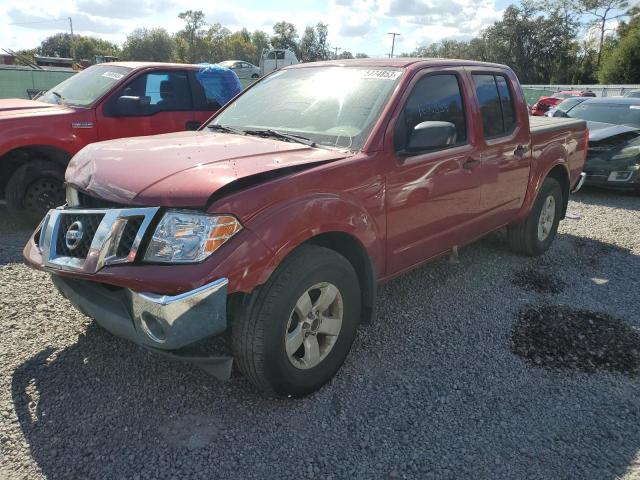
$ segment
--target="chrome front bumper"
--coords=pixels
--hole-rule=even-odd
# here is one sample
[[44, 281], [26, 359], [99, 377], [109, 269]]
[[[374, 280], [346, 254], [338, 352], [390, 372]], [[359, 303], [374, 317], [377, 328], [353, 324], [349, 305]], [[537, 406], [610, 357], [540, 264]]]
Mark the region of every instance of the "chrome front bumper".
[[138, 293], [125, 288], [112, 287], [94, 282], [67, 278], [53, 274], [52, 280], [57, 289], [80, 311], [93, 318], [104, 328], [117, 336], [125, 338], [145, 347], [165, 351], [176, 350], [211, 336], [221, 333], [227, 329], [226, 310], [227, 288], [228, 279], [222, 278], [191, 291], [175, 296], [160, 295], [149, 293]]

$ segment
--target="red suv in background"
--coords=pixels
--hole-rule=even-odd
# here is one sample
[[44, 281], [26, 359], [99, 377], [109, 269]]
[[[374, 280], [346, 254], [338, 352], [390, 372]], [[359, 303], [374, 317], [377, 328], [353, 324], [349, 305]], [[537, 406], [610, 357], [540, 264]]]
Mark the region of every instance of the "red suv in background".
[[531, 114], [537, 116], [543, 116], [551, 108], [557, 105], [565, 99], [571, 97], [596, 97], [595, 93], [589, 90], [582, 91], [578, 90], [563, 90], [565, 91], [560, 91], [551, 96], [541, 96], [531, 109]]

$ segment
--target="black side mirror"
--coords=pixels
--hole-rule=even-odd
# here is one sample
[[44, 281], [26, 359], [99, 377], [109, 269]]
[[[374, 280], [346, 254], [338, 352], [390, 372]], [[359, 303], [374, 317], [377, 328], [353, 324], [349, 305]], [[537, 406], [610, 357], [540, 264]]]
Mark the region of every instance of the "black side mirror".
[[449, 122], [437, 121], [427, 121], [419, 123], [415, 126], [410, 134], [406, 150], [408, 153], [412, 153], [450, 146], [456, 144], [456, 129], [455, 125]]
[[568, 117], [567, 113], [564, 111], [560, 110], [556, 110], [553, 115], [553, 117], [561, 117], [565, 118]]
[[115, 109], [115, 113], [119, 116], [133, 116], [142, 114], [142, 101], [141, 97], [137, 96], [131, 96], [125, 95], [118, 98], [116, 102]]

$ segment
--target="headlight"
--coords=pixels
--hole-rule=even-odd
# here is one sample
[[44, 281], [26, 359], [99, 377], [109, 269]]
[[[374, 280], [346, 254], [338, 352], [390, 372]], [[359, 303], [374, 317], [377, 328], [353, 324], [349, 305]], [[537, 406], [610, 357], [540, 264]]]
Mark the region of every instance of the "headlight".
[[145, 252], [144, 261], [170, 263], [195, 263], [204, 260], [240, 230], [242, 226], [235, 217], [228, 215], [213, 215], [184, 211], [168, 211], [161, 219]]
[[620, 152], [615, 155], [610, 159], [614, 160], [618, 160], [631, 159], [635, 157], [640, 156], [640, 146], [629, 146], [631, 147], [626, 147], [620, 150]]

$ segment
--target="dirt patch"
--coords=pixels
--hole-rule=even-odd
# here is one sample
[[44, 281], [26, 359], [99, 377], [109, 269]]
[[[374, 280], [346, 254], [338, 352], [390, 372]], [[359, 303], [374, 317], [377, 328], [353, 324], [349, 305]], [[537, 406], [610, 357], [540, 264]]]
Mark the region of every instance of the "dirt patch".
[[540, 293], [548, 293], [557, 294], [562, 292], [564, 288], [564, 283], [554, 275], [531, 268], [514, 273], [513, 284], [526, 290], [533, 291]]
[[634, 374], [640, 373], [640, 331], [628, 325], [623, 321], [602, 313], [571, 309], [565, 306], [547, 306], [537, 309], [529, 309], [520, 313], [512, 334], [512, 352], [538, 366], [555, 369], [564, 369], [585, 372], [607, 371]]

